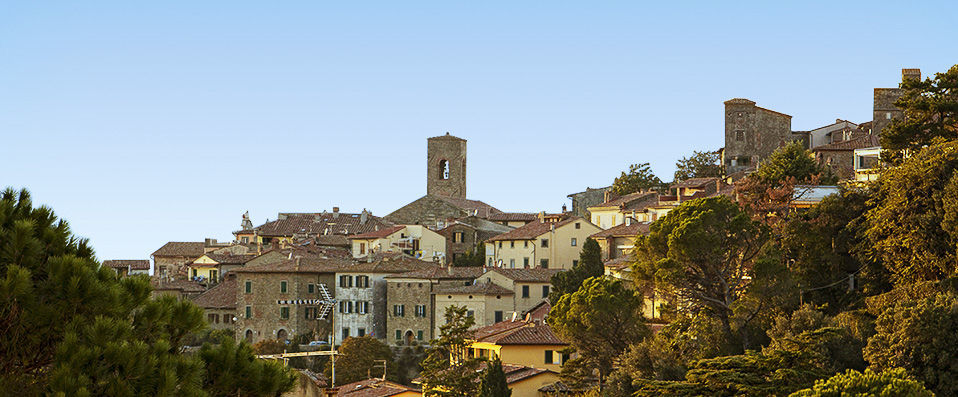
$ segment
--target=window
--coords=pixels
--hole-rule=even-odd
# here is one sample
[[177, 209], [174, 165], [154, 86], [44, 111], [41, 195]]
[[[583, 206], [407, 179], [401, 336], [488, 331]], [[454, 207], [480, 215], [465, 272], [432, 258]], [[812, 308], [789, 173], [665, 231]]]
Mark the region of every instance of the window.
[[563, 360], [559, 359], [564, 355], [558, 353], [551, 350], [545, 350], [544, 359], [544, 364], [561, 364]]
[[363, 328], [358, 328], [357, 331], [357, 336], [360, 337], [361, 337], [365, 336], [365, 329]]
[[515, 268], [515, 259], [510, 259], [510, 268]]
[[440, 173], [439, 178], [442, 180], [448, 180], [450, 176], [450, 173], [449, 164], [447, 160], [440, 160], [439, 165], [439, 171]]
[[515, 241], [510, 241], [510, 248], [515, 248]]
[[497, 323], [503, 321], [503, 311], [496, 311], [494, 312], [495, 318], [495, 322]]
[[395, 332], [395, 339], [397, 340], [401, 340], [402, 338], [402, 331], [398, 329]]
[[369, 302], [367, 301], [361, 301], [357, 302], [357, 310], [359, 314], [367, 314], [369, 311]]
[[523, 260], [523, 267], [528, 269], [530, 261], [528, 257], [524, 257]]
[[547, 269], [549, 266], [549, 260], [547, 259], [541, 259], [540, 262], [540, 267], [543, 268]]
[[552, 350], [545, 350], [544, 355], [544, 363], [547, 364], [552, 364], [553, 358], [554, 355]]
[[212, 313], [208, 314], [208, 323], [212, 324], [219, 323], [219, 318], [218, 314], [215, 314]]
[[488, 259], [488, 266], [491, 267], [493, 266], [493, 259], [494, 258], [490, 257]]
[[245, 309], [245, 318], [250, 319], [248, 318], [252, 318], [252, 313], [251, 306], [246, 306]]
[[308, 293], [310, 294], [314, 294], [315, 292], [315, 285], [313, 284], [308, 284]]
[[416, 311], [415, 315], [418, 317], [426, 317], [426, 305], [416, 305]]
[[581, 224], [578, 222], [576, 222], [575, 225], [575, 229], [581, 229]]
[[549, 240], [547, 239], [541, 239], [541, 241], [540, 246], [543, 248], [547, 248], [548, 246]]
[[502, 243], [500, 240], [498, 247], [499, 248], [501, 249], [502, 247]]
[[468, 310], [467, 312], [467, 316], [470, 317], [474, 317], [475, 315], [475, 314], [474, 310]]
[[524, 285], [523, 287], [522, 285], [522, 298], [528, 298], [529, 296], [529, 287], [528, 285]]
[[416, 335], [417, 340], [422, 341], [423, 339], [423, 332], [422, 330], [418, 330]]
[[394, 316], [400, 317], [404, 317], [404, 305], [400, 304], [401, 305], [394, 305]]
[[357, 287], [365, 288], [369, 288], [369, 276], [361, 276], [357, 278], [361, 278], [362, 282], [362, 285], [357, 285]]
[[250, 292], [251, 294], [251, 281], [247, 281], [249, 280], [245, 281], [245, 293], [249, 294]]
[[340, 276], [340, 287], [345, 288], [349, 287], [353, 287], [353, 277], [348, 275], [344, 275]]
[[343, 328], [342, 331], [342, 338], [343, 340], [347, 339], [350, 335], [349, 328]]
[[289, 307], [281, 307], [281, 311], [280, 316], [282, 319], [288, 319], [289, 317]]
[[280, 292], [283, 293], [287, 293], [288, 291], [288, 286], [287, 281], [281, 281], [280, 286]]
[[354, 302], [352, 301], [347, 301], [347, 313], [353, 313], [354, 311]]
[[542, 286], [542, 297], [544, 298], [548, 297], [550, 291], [550, 287], [549, 285], [546, 285]]
[[453, 242], [456, 243], [460, 243], [464, 242], [464, 233], [462, 232], [455, 232], [453, 235]]
[[215, 281], [219, 280], [218, 275], [218, 271], [216, 270], [210, 270], [210, 279], [215, 282]]
[[576, 245], [577, 247], [577, 239], [575, 238], [571, 238], [571, 246], [575, 247]]
[[192, 278], [196, 278], [197, 276], [197, 271], [196, 269], [192, 269]]
[[360, 255], [364, 255], [366, 252], [366, 244], [361, 242], [359, 248], [360, 246]]
[[524, 248], [528, 248], [529, 241], [528, 243], [528, 241], [524, 241]]
[[247, 237], [242, 237], [241, 240], [243, 244], [248, 244], [249, 242], [249, 238]]

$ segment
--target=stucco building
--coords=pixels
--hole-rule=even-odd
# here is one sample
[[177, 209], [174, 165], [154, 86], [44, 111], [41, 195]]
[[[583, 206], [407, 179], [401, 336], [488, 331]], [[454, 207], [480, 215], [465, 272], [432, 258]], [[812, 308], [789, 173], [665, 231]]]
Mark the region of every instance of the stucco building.
[[387, 336], [391, 342], [408, 345], [415, 341], [419, 343], [427, 342], [438, 337], [434, 332], [437, 319], [443, 318], [444, 312], [435, 311], [435, 291], [446, 288], [472, 285], [474, 280], [482, 274], [484, 269], [480, 267], [467, 267], [435, 266], [427, 269], [386, 276], [387, 287]]
[[446, 256], [446, 263], [452, 264], [468, 252], [472, 252], [476, 250], [478, 244], [482, 243], [488, 239], [514, 229], [513, 227], [508, 226], [474, 216], [471, 216], [463, 218], [457, 219], [441, 230], [437, 232], [445, 238], [446, 246], [445, 250]]
[[426, 261], [433, 262], [446, 263], [446, 240], [442, 235], [422, 225], [398, 225], [349, 237], [352, 247], [352, 255], [356, 258], [365, 258], [370, 255], [400, 253]]
[[629, 256], [634, 248], [635, 240], [639, 235], [648, 235], [651, 223], [647, 222], [640, 222], [627, 218], [625, 223], [619, 225], [596, 233], [591, 236], [598, 244], [601, 250], [603, 261]]
[[486, 279], [481, 282], [477, 280], [474, 284], [460, 286], [440, 287], [435, 292], [435, 315], [436, 319], [433, 330], [433, 335], [439, 335], [439, 328], [445, 323], [444, 314], [447, 308], [451, 306], [461, 306], [466, 308], [468, 314], [474, 318], [477, 327], [489, 325], [505, 318], [506, 313], [511, 313], [514, 307], [513, 291]]
[[602, 230], [584, 218], [571, 217], [560, 221], [548, 222], [542, 220], [534, 222], [494, 237], [486, 241], [486, 265], [490, 267], [515, 268], [530, 268], [534, 267], [568, 269], [578, 260], [582, 245], [588, 236]]

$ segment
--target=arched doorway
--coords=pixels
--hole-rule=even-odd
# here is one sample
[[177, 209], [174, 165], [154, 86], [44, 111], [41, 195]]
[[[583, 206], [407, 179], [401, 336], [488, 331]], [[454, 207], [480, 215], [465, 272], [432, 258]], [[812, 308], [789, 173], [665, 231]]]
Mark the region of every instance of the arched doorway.
[[280, 329], [277, 333], [277, 339], [281, 341], [286, 341], [288, 337], [288, 334], [286, 330], [284, 329]]
[[245, 334], [245, 338], [248, 342], [252, 342], [253, 336], [253, 331], [251, 330], [247, 330]]
[[414, 335], [412, 331], [410, 330], [405, 331], [404, 340], [405, 345], [411, 345], [414, 340]]

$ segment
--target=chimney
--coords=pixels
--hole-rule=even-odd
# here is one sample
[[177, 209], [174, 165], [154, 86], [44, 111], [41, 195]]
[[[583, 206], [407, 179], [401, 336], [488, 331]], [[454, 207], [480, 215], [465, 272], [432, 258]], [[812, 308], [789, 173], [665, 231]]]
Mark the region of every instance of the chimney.
[[333, 210], [333, 218], [338, 218], [339, 214], [339, 207], [335, 207], [335, 205], [332, 210]]
[[365, 224], [368, 220], [368, 218], [369, 214], [365, 208], [364, 208], [360, 216], [360, 224]]
[[914, 68], [906, 68], [902, 70], [902, 82], [909, 80], [921, 80], [921, 74], [920, 69]]
[[631, 224], [632, 219], [631, 217], [627, 217], [626, 216], [625, 221], [626, 226], [630, 226]]
[[544, 222], [545, 217], [545, 213], [544, 211], [540, 211], [538, 214], [538, 219], [539, 217], [540, 222]]
[[566, 204], [564, 204], [563, 203], [562, 208], [561, 212], [563, 213], [566, 213], [567, 212], [567, 208]]

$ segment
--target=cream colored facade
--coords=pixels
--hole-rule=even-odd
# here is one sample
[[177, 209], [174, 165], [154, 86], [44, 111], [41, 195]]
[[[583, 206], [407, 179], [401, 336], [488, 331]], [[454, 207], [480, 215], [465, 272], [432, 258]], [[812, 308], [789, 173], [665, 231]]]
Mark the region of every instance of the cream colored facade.
[[445, 323], [444, 314], [447, 308], [453, 306], [464, 306], [467, 310], [472, 312], [475, 320], [475, 327], [482, 327], [495, 323], [496, 312], [500, 312], [503, 318], [511, 315], [514, 307], [513, 296], [509, 294], [481, 294], [436, 292], [435, 297], [435, 318], [433, 335], [440, 335], [439, 327]]
[[222, 274], [219, 268], [219, 263], [205, 255], [203, 255], [192, 262], [189, 266], [189, 277], [192, 279], [197, 279], [210, 280], [215, 283], [219, 281], [219, 279]]
[[531, 238], [523, 239], [490, 241], [486, 242], [486, 262], [488, 266], [507, 268], [540, 268], [571, 269], [573, 262], [578, 260], [584, 242], [590, 235], [603, 230], [583, 218], [576, 218], [569, 222], [557, 222], [560, 226], [552, 228]]
[[[488, 281], [513, 291], [514, 303], [508, 314], [511, 316], [512, 311], [520, 314], [531, 309], [547, 298], [551, 287], [551, 281], [538, 282], [513, 280], [506, 276], [494, 270], [490, 270], [476, 279], [476, 283], [480, 283]], [[509, 318], [509, 316], [503, 318]]]
[[445, 250], [446, 244], [445, 237], [421, 225], [403, 225], [402, 228], [385, 236], [372, 238], [350, 238], [352, 246], [352, 255], [356, 258], [362, 258], [368, 256], [371, 252], [384, 253], [406, 253], [424, 261], [445, 263]]
[[[538, 368], [548, 369], [557, 372], [561, 371], [563, 355], [558, 352], [568, 347], [567, 345], [561, 345], [515, 344], [501, 345], [493, 343], [483, 342], [473, 342], [470, 347], [473, 351], [474, 357], [492, 358], [498, 356], [502, 362], [508, 364], [528, 366]], [[550, 362], [546, 362], [547, 350], [551, 358]]]

